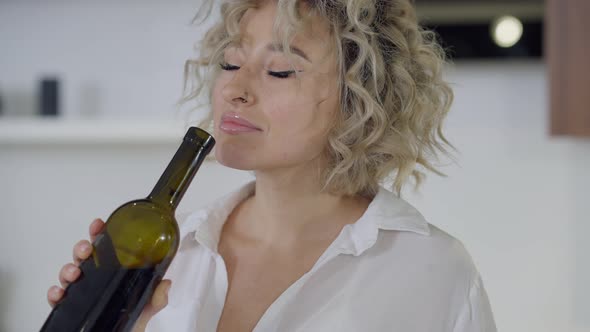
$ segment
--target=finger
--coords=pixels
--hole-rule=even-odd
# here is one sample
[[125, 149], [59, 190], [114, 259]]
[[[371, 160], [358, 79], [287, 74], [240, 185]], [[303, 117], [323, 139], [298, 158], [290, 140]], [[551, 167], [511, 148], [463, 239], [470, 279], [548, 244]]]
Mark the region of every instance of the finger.
[[93, 243], [95, 239], [98, 234], [103, 230], [105, 223], [102, 219], [98, 218], [91, 223], [89, 229], [89, 233], [91, 240]]
[[154, 310], [153, 315], [159, 311], [165, 307], [168, 303], [168, 292], [171, 286], [171, 280], [162, 280], [155, 290], [150, 303], [152, 307], [152, 310]]
[[168, 302], [168, 292], [171, 285], [171, 280], [162, 280], [156, 288], [150, 302], [146, 306], [140, 315], [134, 327], [133, 332], [145, 331], [144, 330], [147, 324], [152, 317], [166, 306]]
[[77, 266], [72, 263], [67, 263], [69, 264], [64, 265], [61, 270], [59, 274], [59, 281], [63, 288], [65, 288], [71, 283], [75, 281], [79, 278], [80, 274], [80, 270]]
[[79, 265], [81, 261], [86, 259], [91, 255], [92, 251], [92, 246], [90, 242], [86, 240], [81, 240], [77, 243], [76, 243], [73, 249], [73, 262], [77, 265]]
[[47, 299], [50, 306], [53, 307], [63, 298], [64, 293], [64, 289], [54, 285], [48, 289], [47, 295]]

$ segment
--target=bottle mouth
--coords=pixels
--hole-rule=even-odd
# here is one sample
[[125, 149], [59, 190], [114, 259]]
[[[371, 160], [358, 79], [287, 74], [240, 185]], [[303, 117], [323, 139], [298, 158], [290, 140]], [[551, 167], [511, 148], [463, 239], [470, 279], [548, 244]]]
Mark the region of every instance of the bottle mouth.
[[198, 145], [203, 149], [204, 149], [206, 153], [209, 153], [215, 144], [215, 140], [212, 135], [200, 128], [196, 127], [190, 127], [187, 131], [184, 137], [184, 141], [188, 141], [194, 144]]

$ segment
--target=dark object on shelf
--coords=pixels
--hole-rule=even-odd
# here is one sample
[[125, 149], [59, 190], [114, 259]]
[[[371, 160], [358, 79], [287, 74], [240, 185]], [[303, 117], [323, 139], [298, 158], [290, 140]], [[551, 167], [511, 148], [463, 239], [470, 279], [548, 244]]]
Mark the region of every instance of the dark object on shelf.
[[58, 115], [59, 111], [59, 81], [54, 78], [43, 78], [40, 83], [39, 114], [43, 116], [54, 116]]
[[490, 23], [486, 22], [478, 23], [448, 24], [428, 24], [424, 27], [435, 31], [439, 35], [439, 40], [445, 49], [449, 58], [457, 60], [471, 59], [530, 58], [539, 58], [543, 57], [543, 21], [522, 22], [523, 27], [522, 36], [518, 42], [513, 46], [506, 48], [501, 47], [496, 44], [491, 36]]

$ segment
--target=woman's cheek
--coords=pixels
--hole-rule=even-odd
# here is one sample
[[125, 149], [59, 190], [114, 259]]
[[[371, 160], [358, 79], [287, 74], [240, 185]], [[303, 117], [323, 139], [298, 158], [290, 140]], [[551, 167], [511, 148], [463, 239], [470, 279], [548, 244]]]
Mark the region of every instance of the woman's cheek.
[[266, 107], [267, 111], [267, 115], [271, 122], [273, 127], [277, 128], [281, 128], [281, 132], [288, 132], [290, 128], [298, 127], [299, 118], [301, 117], [301, 109], [297, 105], [293, 105], [293, 101], [289, 100], [289, 98], [286, 98], [282, 100], [276, 100], [268, 103]]
[[223, 106], [224, 102], [222, 93], [223, 91], [223, 87], [225, 83], [219, 78], [218, 78], [213, 88], [211, 99], [211, 104], [214, 120], [217, 124], [217, 120], [221, 117], [221, 113], [223, 112]]

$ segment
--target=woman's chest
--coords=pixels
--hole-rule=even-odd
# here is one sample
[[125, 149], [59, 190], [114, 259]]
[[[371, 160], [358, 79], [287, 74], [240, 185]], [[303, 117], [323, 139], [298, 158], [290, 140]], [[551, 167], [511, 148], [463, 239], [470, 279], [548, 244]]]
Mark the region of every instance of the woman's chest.
[[252, 331], [267, 311], [271, 310], [277, 301], [286, 293], [312, 268], [315, 262], [323, 251], [319, 249], [310, 249], [303, 253], [295, 254], [287, 252], [283, 253], [271, 250], [258, 251], [245, 249], [239, 250], [220, 244], [219, 252], [225, 264], [228, 280], [228, 286], [223, 309], [217, 330], [221, 332], [228, 331]]
[[228, 265], [228, 287], [224, 305], [217, 330], [221, 332], [230, 331], [234, 332], [245, 331], [252, 331], [263, 316], [280, 296], [288, 290], [290, 286], [303, 276], [306, 271], [288, 266], [285, 262], [278, 264], [273, 268], [255, 263], [241, 262], [236, 266]]
[[169, 305], [153, 319], [150, 331], [250, 331], [335, 331], [390, 330], [392, 326], [401, 331], [447, 331], [442, 327], [448, 323], [449, 311], [456, 307], [437, 282], [441, 276], [437, 275], [432, 278], [422, 278], [431, 274], [421, 273], [408, 280], [407, 274], [411, 267], [397, 265], [399, 274], [384, 273], [389, 262], [377, 262], [368, 266], [361, 264], [365, 259], [348, 255], [338, 255], [307, 272], [299, 270], [300, 277], [284, 262], [275, 262], [276, 267], [269, 270], [250, 261], [243, 268], [239, 262], [233, 267], [230, 261], [227, 267], [221, 255], [187, 255], [183, 253], [178, 257], [175, 267], [167, 277], [174, 281], [169, 296]]

